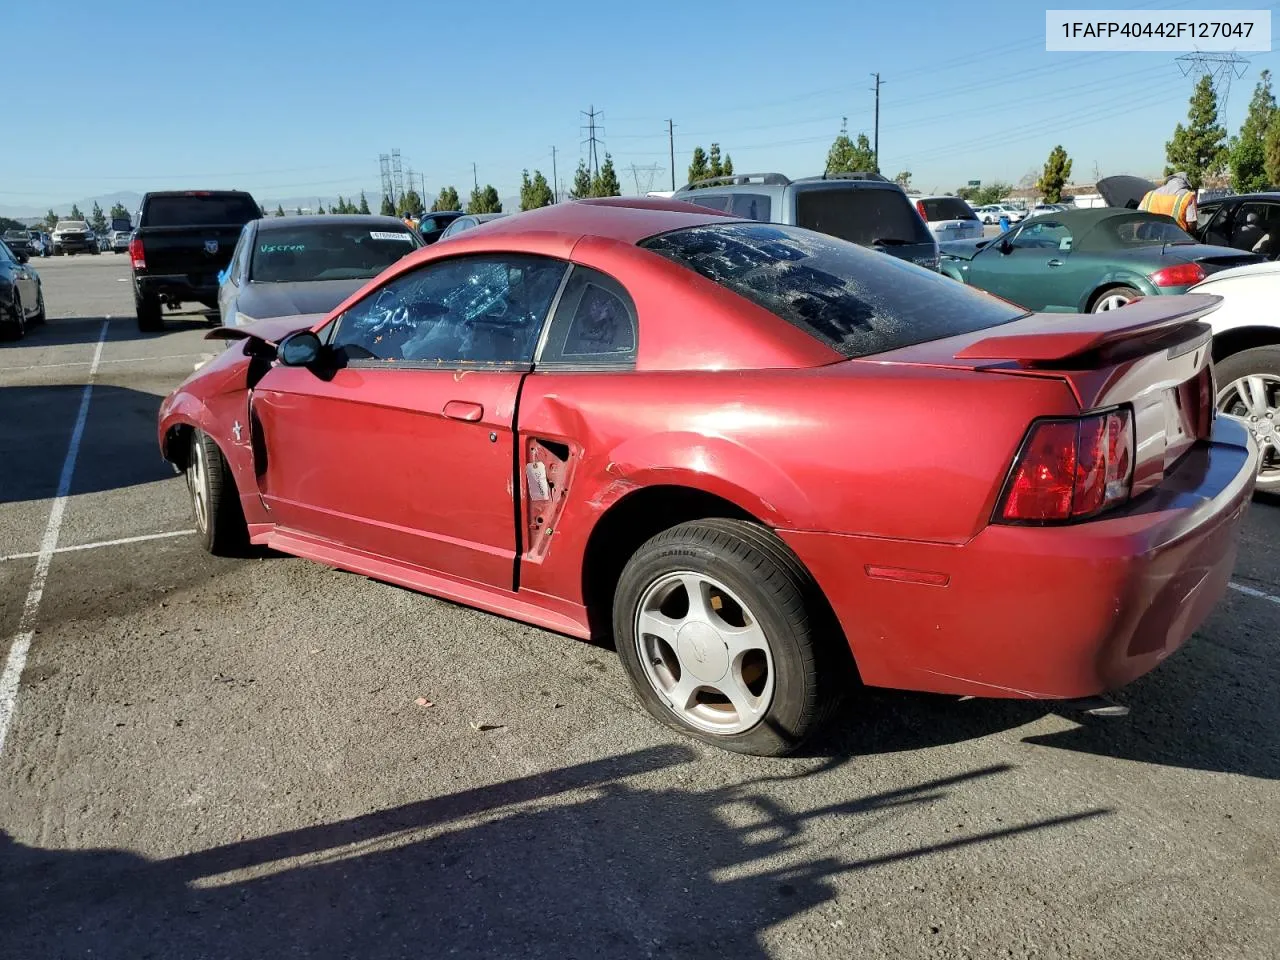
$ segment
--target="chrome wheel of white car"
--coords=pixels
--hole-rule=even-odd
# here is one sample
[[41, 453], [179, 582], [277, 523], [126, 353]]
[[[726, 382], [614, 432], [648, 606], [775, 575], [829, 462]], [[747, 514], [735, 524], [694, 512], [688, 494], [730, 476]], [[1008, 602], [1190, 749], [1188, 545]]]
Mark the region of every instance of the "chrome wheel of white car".
[[768, 637], [749, 609], [724, 583], [704, 573], [681, 571], [665, 575], [651, 584], [642, 597], [636, 617], [634, 634], [639, 659], [654, 690], [680, 719], [699, 729], [723, 735], [744, 732], [758, 723], [768, 710], [775, 690], [773, 656]]
[[1253, 373], [1233, 380], [1219, 390], [1216, 405], [1221, 414], [1234, 418], [1251, 432], [1259, 449], [1258, 488], [1270, 492], [1280, 491], [1280, 375], [1265, 373]]

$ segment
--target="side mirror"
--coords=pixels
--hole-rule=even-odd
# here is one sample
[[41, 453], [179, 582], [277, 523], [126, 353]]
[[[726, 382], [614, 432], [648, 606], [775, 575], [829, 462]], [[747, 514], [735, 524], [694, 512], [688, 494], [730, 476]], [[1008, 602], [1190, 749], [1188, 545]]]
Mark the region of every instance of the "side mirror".
[[1014, 248], [1012, 244], [1006, 239], [1001, 241], [998, 249], [1003, 254], [1008, 254], [1012, 252]]
[[318, 336], [309, 330], [302, 330], [291, 334], [282, 340], [278, 346], [277, 355], [284, 366], [303, 367], [311, 365], [318, 360], [322, 350], [322, 344]]

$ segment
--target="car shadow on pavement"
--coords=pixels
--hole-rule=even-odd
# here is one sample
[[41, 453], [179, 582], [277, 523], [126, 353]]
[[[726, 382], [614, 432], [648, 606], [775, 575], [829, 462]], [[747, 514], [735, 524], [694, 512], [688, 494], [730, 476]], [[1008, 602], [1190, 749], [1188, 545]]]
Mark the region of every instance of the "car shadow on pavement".
[[138, 330], [135, 318], [131, 315], [63, 317], [52, 317], [44, 324], [28, 328], [26, 335], [21, 339], [3, 341], [8, 348], [68, 346], [78, 344], [94, 345], [101, 338], [103, 321], [109, 322], [108, 341], [112, 343], [139, 340], [157, 339], [165, 334], [189, 330], [208, 330], [218, 324], [217, 314], [207, 316], [199, 313], [166, 313], [163, 331], [154, 333], [145, 333]]
[[1131, 708], [1130, 716], [1118, 720], [1092, 721], [1071, 730], [1027, 737], [1027, 743], [1127, 760], [1270, 779], [1280, 779], [1280, 666], [1274, 654], [1280, 616], [1258, 624], [1240, 621], [1238, 601], [1228, 600], [1197, 635], [1160, 667], [1117, 693], [1116, 698]]
[[[0, 833], [0, 924], [12, 956], [130, 958], [429, 957], [614, 958], [676, 956], [763, 958], [762, 932], [834, 898], [837, 876], [1103, 817], [1109, 810], [1092, 808], [918, 844], [875, 825], [946, 796], [949, 788], [1004, 774], [1008, 766], [988, 767], [799, 812], [784, 809], [752, 783], [701, 790], [652, 786], [653, 774], [693, 761], [697, 755], [687, 747], [669, 745], [407, 804], [397, 808], [155, 861], [120, 850], [53, 851], [30, 847]], [[838, 822], [846, 839], [832, 855], [831, 828]], [[820, 833], [822, 850], [810, 849]]]
[[[84, 385], [0, 386], [0, 465], [0, 504], [55, 497], [84, 393]], [[174, 476], [161, 458], [156, 439], [156, 425], [161, 398], [153, 394], [99, 383], [94, 386], [69, 493], [74, 494], [97, 492], [144, 484]]]

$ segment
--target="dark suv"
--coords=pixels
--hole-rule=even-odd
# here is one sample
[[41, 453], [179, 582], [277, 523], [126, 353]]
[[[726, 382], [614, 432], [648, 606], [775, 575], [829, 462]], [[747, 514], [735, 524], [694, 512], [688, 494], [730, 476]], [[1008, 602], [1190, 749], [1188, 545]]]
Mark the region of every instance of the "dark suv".
[[1199, 239], [1204, 243], [1231, 247], [1259, 254], [1273, 260], [1280, 258], [1280, 192], [1264, 192], [1231, 196], [1201, 203], [1198, 207], [1198, 222], [1194, 231]]
[[792, 180], [778, 173], [732, 175], [696, 181], [675, 192], [674, 198], [749, 219], [799, 226], [872, 248], [935, 270], [939, 263], [938, 243], [900, 186], [875, 173], [852, 172]]

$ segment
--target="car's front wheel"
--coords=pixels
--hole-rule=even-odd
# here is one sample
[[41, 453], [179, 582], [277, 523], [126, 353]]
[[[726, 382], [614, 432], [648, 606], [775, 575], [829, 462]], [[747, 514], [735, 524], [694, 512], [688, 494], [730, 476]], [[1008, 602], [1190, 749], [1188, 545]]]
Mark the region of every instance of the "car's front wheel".
[[1227, 357], [1214, 366], [1219, 388], [1216, 401], [1218, 411], [1239, 421], [1252, 433], [1260, 451], [1257, 491], [1280, 496], [1280, 346], [1263, 346], [1239, 352]]
[[242, 554], [248, 542], [247, 527], [231, 470], [216, 443], [203, 431], [192, 429], [186, 471], [186, 480], [195, 519], [197, 534], [210, 554], [225, 556]]
[[1100, 292], [1096, 297], [1091, 307], [1091, 312], [1103, 312], [1121, 308], [1134, 300], [1142, 297], [1142, 293], [1134, 287], [1121, 285], [1110, 287]]
[[616, 588], [613, 620], [618, 652], [640, 701], [653, 716], [682, 733], [729, 750], [756, 755], [781, 755], [796, 749], [824, 723], [840, 700], [840, 693], [851, 680], [846, 645], [812, 579], [786, 547], [768, 531], [753, 523], [724, 519], [709, 519], [681, 524], [656, 535], [640, 547], [627, 564]]

